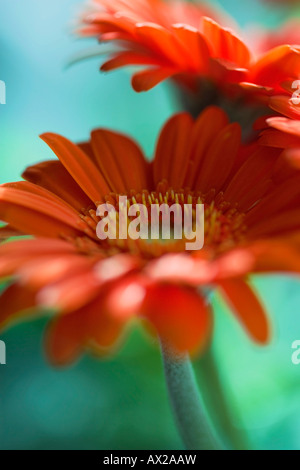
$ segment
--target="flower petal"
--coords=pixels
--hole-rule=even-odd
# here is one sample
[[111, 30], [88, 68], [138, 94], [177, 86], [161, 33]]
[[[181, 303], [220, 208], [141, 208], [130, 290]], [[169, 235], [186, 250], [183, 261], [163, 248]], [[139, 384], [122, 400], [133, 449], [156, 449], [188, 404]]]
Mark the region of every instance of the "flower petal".
[[77, 213], [49, 192], [35, 185], [31, 185], [31, 190], [18, 189], [21, 187], [18, 183], [7, 185], [0, 186], [0, 219], [10, 224], [16, 229], [27, 234], [37, 235], [44, 237], [58, 237], [72, 235], [78, 235], [85, 227]]
[[93, 150], [96, 157], [97, 163], [104, 177], [114, 192], [119, 193], [129, 193], [133, 188], [137, 191], [147, 188], [147, 163], [139, 146], [134, 141], [119, 133], [113, 132], [103, 129], [99, 129], [92, 132], [91, 139]]
[[265, 312], [260, 302], [255, 295], [252, 289], [242, 280], [227, 280], [220, 283], [221, 291], [236, 315], [252, 338], [259, 343], [263, 344], [268, 342], [270, 335], [269, 323]]
[[132, 85], [135, 91], [138, 92], [147, 91], [151, 89], [161, 82], [172, 76], [176, 73], [176, 69], [172, 68], [167, 68], [155, 68], [144, 70], [133, 75], [132, 80]]
[[105, 195], [109, 194], [110, 190], [109, 187], [95, 165], [81, 149], [67, 139], [59, 135], [51, 133], [46, 133], [41, 136], [42, 140], [44, 140], [58, 157], [66, 169], [87, 195], [96, 203], [104, 200]]
[[167, 180], [170, 186], [174, 188], [180, 188], [183, 183], [189, 162], [189, 158], [190, 138], [193, 125], [193, 121], [191, 117], [188, 113], [181, 113], [172, 117], [166, 124], [162, 130], [156, 147], [155, 158], [153, 164], [154, 183], [157, 184], [163, 180]]
[[168, 343], [172, 348], [181, 353], [186, 352], [193, 354], [203, 351], [210, 337], [212, 326], [212, 316], [209, 308], [204, 299], [194, 290], [187, 288], [169, 285], [154, 285], [148, 289], [142, 308], [141, 313], [155, 328], [161, 341]]
[[61, 162], [54, 160], [45, 161], [29, 167], [22, 174], [23, 178], [32, 183], [41, 186], [59, 197], [79, 211], [83, 208], [89, 207], [92, 203], [92, 202], [70, 175]]

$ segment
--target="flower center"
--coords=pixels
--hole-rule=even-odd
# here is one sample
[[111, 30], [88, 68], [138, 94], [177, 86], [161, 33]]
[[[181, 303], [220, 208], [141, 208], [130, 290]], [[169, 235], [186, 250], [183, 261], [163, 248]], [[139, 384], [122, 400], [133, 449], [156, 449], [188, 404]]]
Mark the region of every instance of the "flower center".
[[[94, 245], [107, 256], [122, 252], [134, 253], [147, 259], [160, 256], [166, 253], [198, 250], [196, 240], [204, 239], [199, 249], [211, 251], [216, 254], [227, 250], [241, 243], [244, 239], [246, 228], [244, 221], [245, 216], [229, 203], [224, 200], [223, 193], [217, 193], [213, 189], [206, 193], [184, 189], [176, 191], [164, 181], [159, 183], [154, 191], [144, 190], [139, 192], [133, 191], [126, 195], [122, 195], [111, 193], [106, 198], [106, 204], [102, 206], [101, 214], [93, 209], [87, 211], [81, 218], [88, 224], [86, 232], [94, 241]], [[107, 238], [99, 239], [99, 225], [101, 221], [101, 227], [107, 226]], [[134, 231], [132, 231], [132, 221], [134, 225]], [[132, 233], [137, 234], [133, 238]]]

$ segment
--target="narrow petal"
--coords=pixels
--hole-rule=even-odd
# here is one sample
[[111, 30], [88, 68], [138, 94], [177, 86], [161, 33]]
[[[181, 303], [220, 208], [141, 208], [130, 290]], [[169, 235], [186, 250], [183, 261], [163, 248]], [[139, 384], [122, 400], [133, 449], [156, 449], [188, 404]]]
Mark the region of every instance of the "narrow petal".
[[238, 280], [228, 280], [220, 283], [221, 291], [228, 302], [234, 313], [241, 322], [251, 337], [256, 341], [263, 344], [268, 342], [270, 336], [269, 323], [265, 312], [260, 302], [255, 295], [253, 291], [244, 281]]
[[139, 146], [132, 140], [121, 134], [102, 129], [92, 131], [91, 139], [93, 150], [96, 157], [98, 166], [109, 185], [115, 193], [128, 193], [133, 189], [139, 191], [147, 188], [147, 163]]
[[211, 50], [213, 57], [224, 59], [229, 61], [243, 68], [247, 68], [249, 65], [251, 57], [247, 47], [232, 31], [226, 28], [223, 28], [210, 18], [204, 17], [202, 20], [202, 27], [201, 29], [206, 40]]
[[155, 66], [159, 65], [164, 66], [164, 62], [165, 61], [161, 60], [161, 65], [159, 58], [144, 54], [136, 52], [126, 51], [122, 51], [117, 54], [109, 60], [104, 63], [101, 67], [101, 71], [107, 72], [121, 67], [133, 65], [151, 65]]
[[245, 161], [237, 170], [233, 175], [224, 192], [224, 196], [225, 200], [234, 203], [237, 201], [240, 208], [246, 209], [261, 198], [265, 193], [267, 189], [271, 187], [272, 183], [270, 179], [270, 171], [274, 165], [278, 154], [277, 150], [264, 148], [260, 148], [251, 155]]
[[174, 37], [171, 32], [164, 28], [156, 24], [148, 24], [144, 23], [140, 25], [137, 25], [136, 32], [137, 36], [142, 40], [142, 44], [151, 50], [157, 53], [158, 57], [161, 57], [165, 59], [165, 65], [168, 67], [172, 67], [172, 65], [179, 65], [184, 66], [186, 62], [185, 59], [184, 54], [180, 53], [180, 49], [176, 44]]
[[153, 165], [154, 182], [157, 184], [163, 180], [167, 180], [170, 186], [176, 188], [180, 188], [183, 183], [188, 166], [189, 160], [190, 138], [193, 122], [192, 117], [187, 113], [182, 113], [174, 116], [168, 121], [161, 132], [156, 148], [155, 157]]
[[212, 188], [216, 190], [217, 192], [221, 190], [223, 184], [226, 180], [230, 173], [237, 156], [240, 145], [241, 131], [239, 124], [233, 123], [225, 127], [215, 138], [215, 140], [209, 149], [200, 170], [198, 178], [195, 183], [195, 188], [201, 188], [201, 191], [205, 192]]
[[84, 348], [86, 341], [86, 331], [84, 314], [84, 310], [80, 310], [80, 311], [58, 317], [51, 322], [46, 332], [45, 341], [46, 353], [51, 363], [57, 366], [67, 364], [72, 362], [77, 358]]
[[215, 138], [228, 124], [228, 115], [222, 110], [215, 106], [209, 106], [201, 113], [195, 122], [190, 138], [191, 144], [191, 152], [184, 182], [184, 186], [186, 187], [195, 188], [195, 181], [200, 172], [201, 165], [206, 155], [208, 150]]
[[34, 192], [30, 192], [19, 189], [13, 186], [2, 186], [0, 189], [0, 219], [12, 225], [14, 228], [27, 234], [36, 235], [44, 237], [58, 237], [72, 235], [78, 235], [79, 231], [84, 229], [82, 222], [78, 215], [67, 205], [57, 200], [54, 200], [50, 193], [41, 195]]
[[92, 202], [70, 175], [61, 162], [54, 160], [50, 160], [28, 167], [22, 175], [25, 180], [40, 186], [55, 194], [79, 211], [90, 206]]
[[42, 135], [41, 138], [45, 141], [58, 157], [66, 169], [92, 201], [96, 203], [104, 200], [105, 195], [109, 194], [110, 190], [109, 187], [95, 165], [83, 151], [77, 146], [65, 138], [56, 134], [48, 133]]
[[132, 85], [135, 91], [138, 92], [147, 91], [159, 84], [159, 83], [176, 74], [177, 70], [173, 68], [169, 68], [163, 67], [165, 68], [155, 68], [141, 71], [133, 75], [132, 80]]
[[14, 284], [10, 286], [1, 294], [0, 299], [1, 310], [0, 311], [0, 328], [2, 329], [15, 320], [21, 317], [28, 315], [32, 310], [35, 306], [35, 292], [17, 284]]
[[266, 217], [268, 218], [274, 214], [278, 213], [285, 208], [288, 208], [299, 196], [299, 178], [297, 174], [296, 175], [284, 181], [278, 185], [263, 198], [253, 209], [249, 211], [245, 219], [245, 223], [250, 226], [251, 225], [256, 225], [257, 221], [265, 219]]
[[205, 73], [208, 71], [209, 63], [209, 49], [205, 40], [200, 33], [196, 28], [192, 28], [185, 24], [176, 24], [171, 27], [176, 36], [177, 40], [180, 44], [183, 50], [183, 52], [187, 57], [189, 63], [193, 64], [192, 68], [198, 73]]

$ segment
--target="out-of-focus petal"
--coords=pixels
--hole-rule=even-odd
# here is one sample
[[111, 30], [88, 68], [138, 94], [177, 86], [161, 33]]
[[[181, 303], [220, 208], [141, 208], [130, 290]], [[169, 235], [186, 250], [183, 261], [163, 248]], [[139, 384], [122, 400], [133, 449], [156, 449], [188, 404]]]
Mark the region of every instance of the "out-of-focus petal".
[[234, 280], [227, 280], [220, 283], [220, 288], [233, 311], [253, 339], [260, 343], [264, 343], [268, 342], [270, 335], [269, 321], [268, 320], [264, 309], [252, 290], [244, 281]]
[[187, 352], [194, 354], [202, 351], [209, 341], [212, 325], [212, 316], [209, 308], [202, 296], [196, 293], [196, 291], [186, 288], [169, 285], [154, 285], [148, 289], [142, 308], [142, 315], [154, 326], [161, 341], [165, 342], [178, 352]]

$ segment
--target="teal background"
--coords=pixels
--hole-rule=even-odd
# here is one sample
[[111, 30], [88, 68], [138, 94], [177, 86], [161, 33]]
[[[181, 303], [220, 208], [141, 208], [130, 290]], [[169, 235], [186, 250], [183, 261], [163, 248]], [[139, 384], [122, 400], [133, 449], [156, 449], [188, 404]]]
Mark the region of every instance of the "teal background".
[[[179, 108], [168, 86], [164, 84], [145, 94], [136, 94], [131, 90], [129, 71], [118, 71], [107, 76], [98, 72], [100, 58], [85, 61], [70, 68], [65, 66], [73, 55], [93, 45], [93, 41], [76, 39], [72, 33], [74, 25], [71, 20], [80, 10], [83, 2], [72, 0], [19, 0], [15, 2], [0, 0], [0, 78], [7, 84], [7, 105], [0, 105], [0, 145], [1, 153], [0, 182], [17, 180], [25, 166], [52, 156], [51, 152], [37, 136], [46, 131], [57, 132], [77, 141], [87, 139], [91, 128], [102, 126], [124, 131], [136, 137], [150, 157], [159, 130], [166, 118]], [[54, 369], [47, 363], [42, 350], [42, 334], [46, 323], [44, 319], [15, 326], [0, 336], [7, 346], [7, 365], [0, 365], [0, 449], [181, 449], [181, 444], [174, 427], [167, 399], [159, 350], [139, 328], [134, 327], [121, 350], [113, 356], [101, 361], [85, 356], [76, 364], [66, 369]], [[272, 319], [274, 331], [272, 344], [264, 349], [253, 346], [230, 313], [218, 299], [214, 299], [216, 310], [216, 328], [213, 347], [236, 426], [245, 426], [254, 446], [263, 449], [300, 449], [300, 367], [291, 363], [291, 343], [300, 337], [300, 307], [299, 280], [276, 276], [252, 279]], [[262, 3], [251, 0], [240, 2], [227, 0], [221, 5], [232, 12], [245, 31], [248, 22], [275, 26], [292, 12], [284, 8], [265, 7]]]

